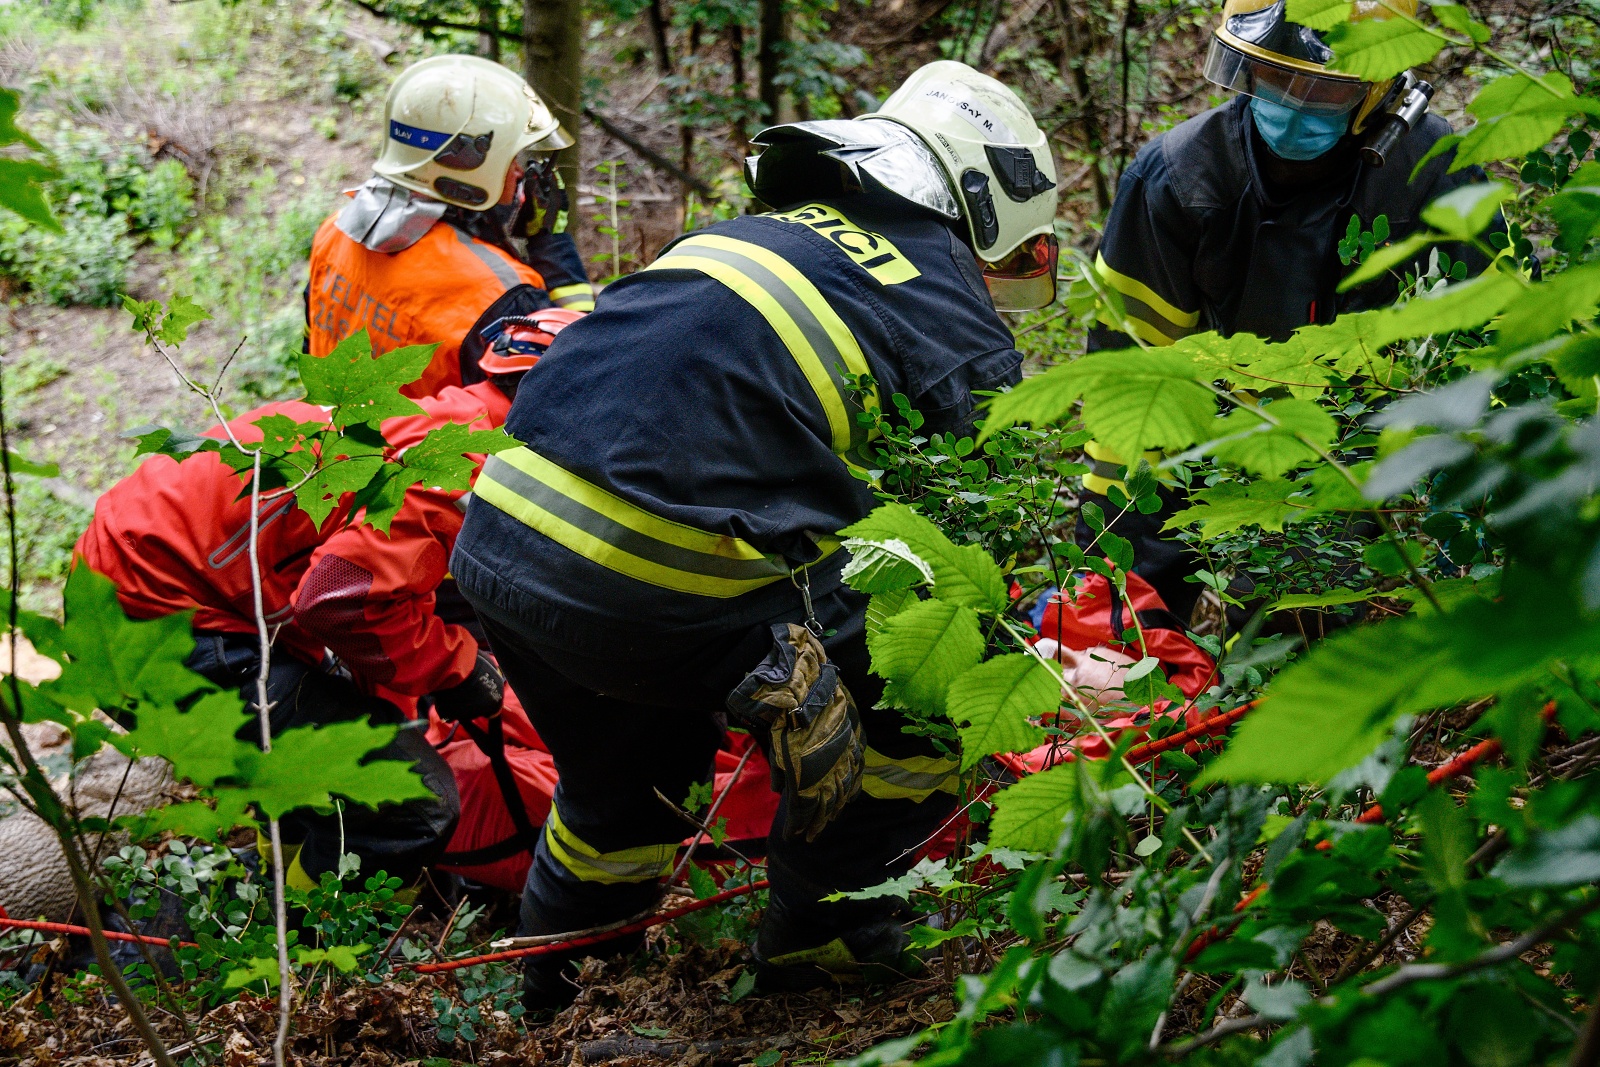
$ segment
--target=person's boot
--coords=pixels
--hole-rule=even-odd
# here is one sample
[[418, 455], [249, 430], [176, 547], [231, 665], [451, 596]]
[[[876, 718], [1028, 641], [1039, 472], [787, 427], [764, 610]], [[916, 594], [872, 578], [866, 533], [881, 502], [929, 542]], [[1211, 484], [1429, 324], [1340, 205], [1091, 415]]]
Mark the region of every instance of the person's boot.
[[922, 961], [908, 950], [909, 937], [894, 915], [882, 913], [840, 930], [802, 919], [774, 896], [761, 922], [752, 951], [757, 987], [761, 992], [800, 991], [840, 984], [889, 984], [917, 976], [923, 969]]

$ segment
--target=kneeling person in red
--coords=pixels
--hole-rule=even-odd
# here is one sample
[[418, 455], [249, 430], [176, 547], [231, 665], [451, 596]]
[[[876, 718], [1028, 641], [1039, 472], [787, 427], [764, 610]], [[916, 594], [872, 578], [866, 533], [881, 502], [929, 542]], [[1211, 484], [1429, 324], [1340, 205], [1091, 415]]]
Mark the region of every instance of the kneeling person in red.
[[[427, 697], [442, 719], [467, 720], [498, 715], [504, 690], [498, 669], [465, 627], [445, 622], [436, 610], [438, 593], [463, 516], [464, 492], [411, 486], [386, 535], [370, 525], [349, 523], [352, 493], [318, 526], [286, 493], [263, 498], [258, 519], [258, 549], [265, 616], [274, 636], [268, 686], [272, 732], [365, 717], [377, 724], [405, 722], [419, 699]], [[247, 703], [255, 706], [259, 653], [249, 549], [250, 494], [241, 490], [241, 478], [213, 452], [200, 452], [182, 461], [156, 455], [99, 499], [93, 521], [76, 546], [77, 558], [115, 581], [122, 606], [132, 618], [150, 618], [192, 609], [196, 646], [188, 665], [221, 687], [238, 687]], [[350, 804], [339, 815], [296, 810], [283, 819], [284, 840], [294, 854], [286, 872], [290, 886], [307, 889], [338, 865], [341, 850], [358, 856], [364, 877], [383, 870], [409, 883], [442, 854], [459, 818], [460, 806], [451, 770], [418, 729], [405, 729], [374, 757], [411, 761], [435, 797], [372, 809]], [[522, 373], [538, 358], [536, 353], [485, 365], [489, 380], [417, 400], [423, 413], [389, 419], [381, 427], [396, 454], [449, 422], [490, 430], [503, 424]], [[258, 420], [281, 414], [299, 422], [327, 421], [327, 409], [302, 401], [268, 404], [230, 422], [233, 435], [247, 445], [262, 438]], [[208, 436], [225, 436], [219, 425]]]

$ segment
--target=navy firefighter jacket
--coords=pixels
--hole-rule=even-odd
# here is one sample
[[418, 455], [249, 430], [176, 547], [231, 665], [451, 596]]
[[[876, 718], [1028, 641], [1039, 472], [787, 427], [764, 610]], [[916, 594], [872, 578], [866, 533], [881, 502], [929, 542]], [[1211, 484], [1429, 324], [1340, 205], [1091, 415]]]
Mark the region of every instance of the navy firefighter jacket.
[[[1162, 346], [1196, 332], [1251, 333], [1279, 342], [1304, 325], [1331, 322], [1338, 314], [1383, 306], [1396, 298], [1395, 281], [1387, 276], [1340, 295], [1336, 285], [1353, 267], [1340, 263], [1338, 245], [1353, 214], [1368, 231], [1378, 215], [1386, 215], [1394, 242], [1418, 229], [1421, 212], [1431, 200], [1459, 186], [1485, 179], [1479, 167], [1448, 173], [1452, 152], [1435, 157], [1411, 180], [1415, 165], [1451, 127], [1442, 117], [1430, 115], [1399, 142], [1381, 169], [1359, 159], [1352, 136], [1333, 149], [1347, 161], [1315, 186], [1276, 192], [1263, 176], [1258, 154], [1268, 151], [1255, 132], [1248, 97], [1241, 96], [1175, 126], [1146, 145], [1121, 179], [1096, 262], [1101, 278], [1122, 294], [1133, 330], [1148, 344]], [[1121, 333], [1102, 326], [1090, 332], [1089, 350], [1131, 347], [1133, 342]], [[1451, 257], [1465, 258], [1474, 274], [1486, 265], [1480, 254], [1447, 244]]]
[[835, 534], [873, 509], [873, 492], [846, 464], [866, 433], [855, 418], [862, 400], [844, 376], [871, 373], [885, 408], [891, 393], [902, 393], [928, 418], [924, 432], [966, 429], [973, 415], [973, 391], [1012, 385], [1020, 378], [1020, 356], [988, 295], [972, 253], [945, 221], [880, 192], [727, 220], [677, 240], [653, 265], [606, 288], [593, 313], [564, 330], [522, 382], [504, 429], [524, 446], [490, 458], [477, 484], [452, 563], [453, 575], [474, 595], [555, 643], [577, 650], [616, 642], [620, 633], [711, 637], [791, 613], [801, 602], [790, 569], [806, 563], [813, 597], [837, 589], [844, 556]]

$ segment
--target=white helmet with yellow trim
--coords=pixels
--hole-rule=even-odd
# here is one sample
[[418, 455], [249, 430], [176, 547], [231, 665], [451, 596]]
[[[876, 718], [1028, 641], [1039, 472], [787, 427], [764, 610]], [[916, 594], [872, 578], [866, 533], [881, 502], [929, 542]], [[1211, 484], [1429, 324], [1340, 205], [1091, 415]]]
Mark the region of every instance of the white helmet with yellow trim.
[[[1204, 73], [1207, 80], [1226, 88], [1301, 112], [1327, 116], [1351, 115], [1349, 132], [1361, 133], [1392, 91], [1395, 78], [1375, 83], [1326, 67], [1335, 56], [1318, 31], [1287, 20], [1287, 0], [1226, 0], [1207, 55]], [[1355, 0], [1349, 20], [1359, 21], [1417, 14], [1418, 0]]]
[[891, 192], [953, 220], [962, 220], [998, 310], [1019, 311], [1045, 307], [1054, 300], [1058, 249], [1053, 228], [1058, 201], [1054, 160], [1045, 136], [1022, 100], [1010, 88], [962, 63], [938, 60], [919, 69], [875, 112], [856, 119], [792, 123], [762, 131], [752, 141], [766, 150], [747, 164], [747, 180], [754, 195], [775, 208], [860, 187], [863, 174]]
[[499, 202], [507, 174], [520, 153], [550, 154], [574, 143], [544, 102], [520, 75], [492, 61], [473, 56], [447, 55], [422, 60], [401, 73], [391, 87], [385, 102], [385, 144], [373, 170], [399, 186], [475, 212], [489, 209]]

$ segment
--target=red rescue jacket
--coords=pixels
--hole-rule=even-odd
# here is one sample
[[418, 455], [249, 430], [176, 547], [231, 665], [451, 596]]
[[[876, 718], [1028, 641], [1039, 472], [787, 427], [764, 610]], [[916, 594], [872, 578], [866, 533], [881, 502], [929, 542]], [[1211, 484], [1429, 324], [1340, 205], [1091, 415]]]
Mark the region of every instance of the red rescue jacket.
[[373, 252], [338, 230], [335, 215], [326, 219], [315, 235], [310, 261], [308, 304], [310, 352], [317, 357], [328, 355], [339, 342], [366, 327], [376, 353], [411, 345], [439, 343], [424, 376], [400, 390], [410, 397], [433, 396], [446, 386], [461, 386], [459, 351], [461, 341], [481, 313], [507, 290], [525, 282], [543, 290], [545, 282], [538, 272], [490, 244], [471, 237], [445, 220], [437, 221], [424, 237], [399, 253]]
[[[265, 609], [279, 648], [309, 663], [320, 663], [326, 648], [334, 651], [364, 688], [413, 698], [456, 684], [470, 673], [478, 649], [467, 630], [443, 622], [434, 614], [435, 590], [447, 575], [448, 559], [463, 520], [459, 493], [416, 487], [409, 490], [387, 536], [366, 525], [345, 528], [350, 496], [318, 527], [290, 501], [264, 504], [259, 531]], [[133, 618], [151, 618], [193, 608], [196, 630], [255, 633], [248, 545], [249, 497], [240, 495], [242, 480], [213, 453], [200, 453], [180, 463], [167, 456], [153, 456], [99, 499], [92, 523], [76, 544], [76, 556], [115, 581], [123, 607]], [[382, 430], [397, 449], [418, 441], [433, 428], [453, 421], [488, 429], [502, 424], [511, 404], [488, 382], [418, 399], [426, 414], [390, 419]], [[240, 416], [230, 424], [242, 443], [261, 439], [252, 422], [280, 412], [302, 422], [327, 418], [325, 409], [300, 401], [269, 404]], [[219, 426], [208, 435], [224, 436]]]

